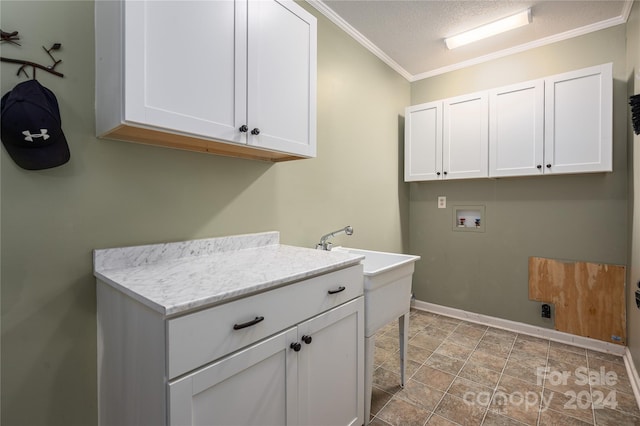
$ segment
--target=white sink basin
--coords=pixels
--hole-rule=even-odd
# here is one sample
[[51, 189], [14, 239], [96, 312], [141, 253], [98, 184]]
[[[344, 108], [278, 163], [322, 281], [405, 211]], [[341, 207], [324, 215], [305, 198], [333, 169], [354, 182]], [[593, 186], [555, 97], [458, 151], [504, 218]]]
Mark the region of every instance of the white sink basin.
[[399, 346], [401, 386], [405, 386], [405, 380], [408, 340], [409, 318], [412, 279], [415, 261], [420, 260], [419, 256], [374, 251], [343, 247], [336, 247], [332, 249], [365, 256], [362, 261], [364, 272], [365, 323], [365, 415], [365, 425], [369, 424], [371, 404], [373, 365], [375, 332], [385, 325], [398, 319], [399, 331]]
[[336, 247], [332, 250], [346, 251], [351, 253], [366, 256], [362, 262], [364, 269], [365, 322], [365, 337], [371, 337], [378, 329], [410, 311], [411, 286], [415, 260], [419, 260], [420, 256], [400, 254], [343, 247]]

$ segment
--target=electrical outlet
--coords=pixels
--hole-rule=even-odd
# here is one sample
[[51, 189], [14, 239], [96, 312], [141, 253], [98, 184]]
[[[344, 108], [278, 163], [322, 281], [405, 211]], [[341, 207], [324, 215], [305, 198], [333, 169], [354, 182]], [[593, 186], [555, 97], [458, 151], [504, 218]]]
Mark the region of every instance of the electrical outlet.
[[446, 196], [439, 196], [438, 199], [438, 208], [441, 209], [446, 208]]
[[551, 318], [551, 309], [550, 305], [546, 304], [543, 304], [542, 307], [541, 312], [541, 316], [544, 318]]

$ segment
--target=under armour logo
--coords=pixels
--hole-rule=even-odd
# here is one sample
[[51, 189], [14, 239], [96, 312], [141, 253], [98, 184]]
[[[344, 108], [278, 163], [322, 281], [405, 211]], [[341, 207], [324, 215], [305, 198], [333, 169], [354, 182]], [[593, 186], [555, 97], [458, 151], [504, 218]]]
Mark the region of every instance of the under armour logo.
[[41, 137], [44, 140], [46, 140], [51, 136], [47, 134], [49, 130], [45, 129], [40, 129], [41, 133], [37, 134], [32, 134], [27, 130], [22, 132], [23, 136], [24, 134], [25, 136], [24, 140], [31, 142], [33, 142], [33, 138]]

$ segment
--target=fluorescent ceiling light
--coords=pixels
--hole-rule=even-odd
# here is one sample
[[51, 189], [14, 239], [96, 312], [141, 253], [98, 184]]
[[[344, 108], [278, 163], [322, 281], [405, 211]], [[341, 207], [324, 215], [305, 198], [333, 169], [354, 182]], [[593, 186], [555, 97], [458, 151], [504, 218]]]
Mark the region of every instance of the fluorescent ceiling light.
[[469, 31], [444, 39], [448, 49], [452, 49], [495, 35], [529, 24], [532, 20], [531, 15], [531, 10], [530, 8], [519, 13], [485, 25], [481, 26]]

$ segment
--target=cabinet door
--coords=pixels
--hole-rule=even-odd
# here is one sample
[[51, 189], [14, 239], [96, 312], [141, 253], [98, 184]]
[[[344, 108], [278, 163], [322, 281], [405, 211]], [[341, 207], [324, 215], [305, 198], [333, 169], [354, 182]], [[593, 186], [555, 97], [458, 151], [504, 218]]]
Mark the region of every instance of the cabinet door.
[[545, 81], [545, 167], [553, 173], [566, 173], [608, 171], [612, 171], [612, 63], [549, 77]]
[[201, 369], [196, 372], [169, 384], [169, 417], [171, 425], [200, 425], [204, 426], [219, 425], [283, 425], [296, 423], [298, 406], [297, 380], [298, 358], [289, 345], [296, 340], [296, 329], [292, 328]]
[[248, 7], [248, 107], [249, 145], [312, 157], [316, 155], [316, 58], [317, 54], [316, 29], [317, 23], [314, 17], [292, 1], [250, 1]]
[[444, 100], [443, 153], [443, 171], [444, 179], [488, 177], [488, 93], [483, 92]]
[[439, 101], [412, 106], [405, 109], [405, 181], [418, 181], [442, 179], [442, 102]]
[[246, 120], [246, 3], [231, 0], [203, 1], [174, 0], [170, 1], [138, 1], [126, 0], [124, 6], [126, 43], [124, 68], [125, 78], [125, 121], [133, 123], [230, 141], [242, 142], [247, 136], [237, 130]]
[[[360, 297], [320, 315], [298, 326], [298, 336], [303, 345], [299, 353], [299, 401], [300, 413], [298, 424], [309, 425], [363, 425], [364, 407], [364, 297]], [[305, 343], [305, 336], [311, 337], [310, 343]]]
[[489, 119], [489, 175], [493, 177], [506, 176], [537, 175], [544, 173], [543, 161], [544, 149], [544, 80], [537, 80], [497, 89], [490, 92]]

